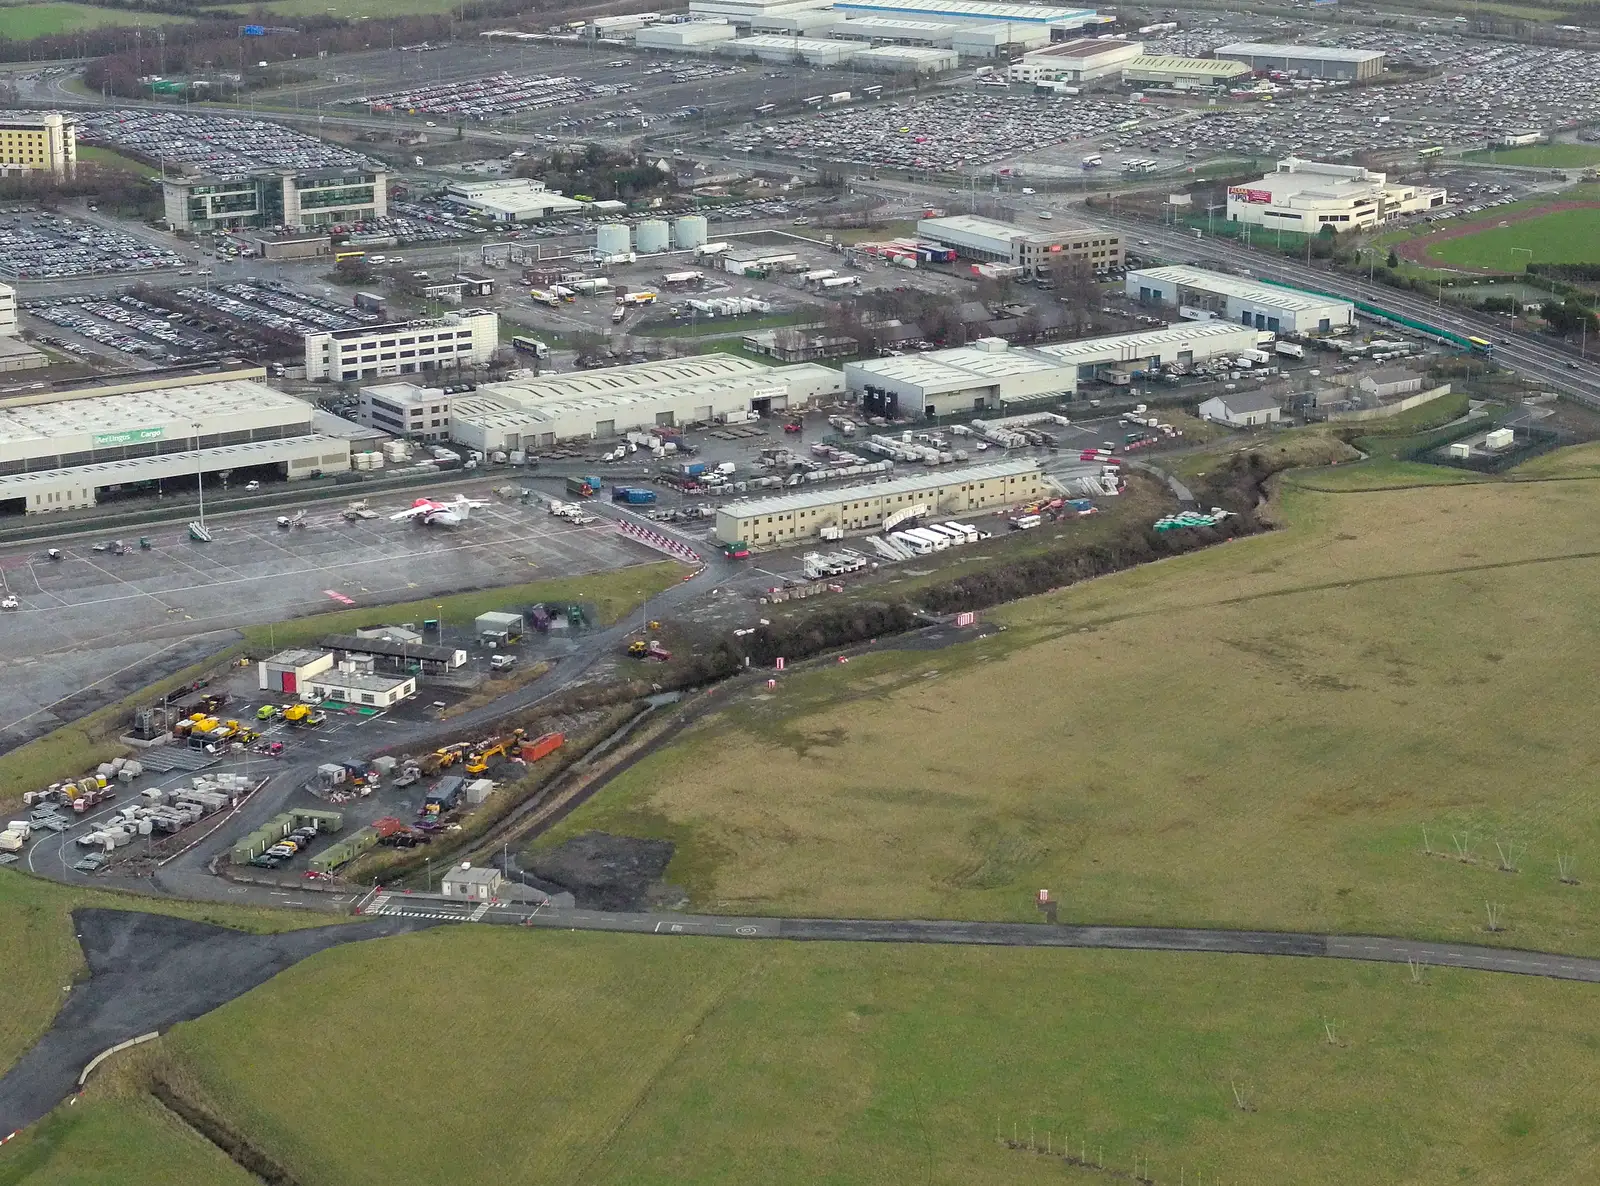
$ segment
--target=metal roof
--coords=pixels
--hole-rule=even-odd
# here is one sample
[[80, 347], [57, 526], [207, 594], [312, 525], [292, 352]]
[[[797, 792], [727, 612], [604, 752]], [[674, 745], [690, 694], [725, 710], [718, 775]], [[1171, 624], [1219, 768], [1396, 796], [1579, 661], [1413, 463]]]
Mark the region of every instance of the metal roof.
[[1175, 265], [1127, 272], [1127, 283], [1144, 278], [1226, 296], [1231, 296], [1297, 312], [1310, 312], [1333, 305], [1351, 307], [1350, 302], [1330, 297], [1322, 297], [1288, 288], [1265, 285], [1249, 280], [1194, 267]]
[[1213, 397], [1222, 403], [1230, 412], [1235, 414], [1269, 410], [1279, 406], [1276, 400], [1263, 392], [1235, 392]]
[[1126, 62], [1124, 70], [1137, 73], [1142, 71], [1175, 74], [1188, 74], [1221, 77], [1235, 77], [1249, 72], [1249, 67], [1245, 63], [1229, 60], [1205, 59], [1167, 55], [1140, 55]]
[[1383, 51], [1330, 46], [1242, 42], [1220, 46], [1213, 52], [1218, 55], [1237, 54], [1258, 57], [1277, 57], [1357, 63], [1362, 63], [1386, 57]]
[[933, 469], [914, 475], [866, 485], [824, 490], [804, 490], [796, 493], [730, 503], [719, 509], [719, 513], [742, 519], [834, 505], [842, 502], [918, 493], [936, 488], [1006, 477], [1042, 473], [1040, 464], [1033, 460], [1012, 460], [952, 469]]
[[323, 638], [320, 645], [330, 650], [356, 654], [378, 655], [403, 659], [415, 659], [452, 665], [462, 653], [458, 648], [421, 643], [404, 643], [382, 638], [371, 638], [354, 635], [333, 635]]
[[92, 388], [60, 393], [30, 402], [22, 402], [0, 407], [0, 445], [76, 437], [86, 433], [100, 435], [147, 429], [156, 426], [200, 422], [204, 433], [213, 433], [230, 426], [228, 420], [245, 413], [282, 412], [284, 423], [310, 423], [312, 405], [252, 380], [226, 380], [203, 383], [180, 383], [144, 391], [96, 394]]
[[1064, 363], [1082, 364], [1109, 361], [1128, 361], [1148, 356], [1152, 348], [1227, 338], [1243, 333], [1255, 334], [1254, 329], [1221, 321], [1205, 322], [1183, 322], [1148, 331], [1095, 338], [1034, 348], [1036, 352], [1058, 359]]
[[291, 460], [298, 456], [314, 454], [320, 456], [334, 448], [348, 456], [349, 440], [313, 434], [251, 442], [202, 450], [158, 454], [131, 459], [54, 469], [0, 475], [0, 499], [25, 497], [31, 491], [55, 489], [69, 482], [97, 488], [194, 474], [202, 462], [209, 472], [227, 468], [237, 469]]
[[1035, 24], [1084, 23], [1095, 18], [1094, 10], [1058, 8], [1032, 4], [994, 2], [990, 0], [910, 0], [904, 3], [893, 0], [836, 0], [834, 7], [836, 11], [861, 11], [888, 12], [963, 19]]

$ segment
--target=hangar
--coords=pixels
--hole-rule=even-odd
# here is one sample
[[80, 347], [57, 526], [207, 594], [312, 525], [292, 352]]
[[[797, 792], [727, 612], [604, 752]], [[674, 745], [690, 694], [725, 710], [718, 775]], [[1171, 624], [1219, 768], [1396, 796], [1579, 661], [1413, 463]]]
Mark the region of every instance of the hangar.
[[1377, 77], [1384, 70], [1385, 56], [1384, 51], [1322, 46], [1243, 42], [1220, 46], [1215, 51], [1216, 58], [1246, 63], [1252, 70], [1285, 72], [1317, 78], [1343, 80], [1362, 80]]
[[313, 431], [313, 406], [265, 385], [265, 370], [256, 368], [92, 387], [10, 398], [0, 410], [0, 513], [34, 513], [94, 506], [105, 495], [157, 487], [160, 481], [228, 471], [237, 476], [250, 469], [294, 479], [350, 469], [350, 442]]

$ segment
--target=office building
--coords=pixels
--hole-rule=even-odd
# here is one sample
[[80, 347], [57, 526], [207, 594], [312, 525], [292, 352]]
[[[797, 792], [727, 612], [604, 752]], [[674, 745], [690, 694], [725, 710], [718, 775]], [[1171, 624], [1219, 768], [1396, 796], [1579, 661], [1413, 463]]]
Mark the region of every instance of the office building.
[[1293, 157], [1278, 162], [1276, 171], [1255, 182], [1227, 189], [1227, 213], [1230, 221], [1311, 234], [1319, 233], [1326, 226], [1338, 231], [1371, 227], [1400, 216], [1444, 207], [1449, 197], [1442, 188], [1388, 182], [1386, 174], [1353, 165], [1327, 164]]
[[306, 378], [313, 381], [349, 381], [487, 365], [499, 347], [498, 315], [491, 311], [465, 310], [446, 314], [440, 318], [317, 332], [304, 335]]
[[205, 176], [170, 179], [163, 181], [164, 213], [169, 226], [176, 230], [202, 232], [227, 229], [286, 226], [298, 228], [344, 225], [387, 215], [387, 176], [384, 171], [355, 168], [335, 168], [309, 171], [273, 170], [225, 176]]
[[1044, 274], [1075, 264], [1085, 264], [1097, 271], [1120, 265], [1123, 254], [1121, 235], [1117, 232], [1068, 223], [1046, 230], [1034, 230], [975, 216], [957, 215], [918, 220], [917, 238], [952, 248], [964, 259], [1005, 263], [1022, 268], [1025, 276]]

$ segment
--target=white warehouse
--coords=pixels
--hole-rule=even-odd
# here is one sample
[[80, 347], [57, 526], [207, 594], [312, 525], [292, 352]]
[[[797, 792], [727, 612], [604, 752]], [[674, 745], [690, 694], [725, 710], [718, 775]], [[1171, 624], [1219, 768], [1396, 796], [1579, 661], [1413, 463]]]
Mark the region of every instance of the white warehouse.
[[566, 440], [603, 439], [629, 431], [710, 422], [731, 415], [780, 413], [844, 394], [840, 372], [815, 364], [770, 367], [736, 356], [718, 353], [567, 374], [543, 376], [486, 385], [472, 394], [453, 396], [450, 412], [451, 439], [483, 451], [541, 448]]
[[0, 513], [34, 513], [94, 506], [105, 495], [152, 486], [166, 479], [192, 480], [197, 472], [243, 475], [256, 466], [291, 479], [349, 470], [349, 441], [314, 433], [312, 405], [266, 386], [260, 368], [102, 386], [10, 398], [0, 410]]
[[1258, 345], [1258, 330], [1220, 321], [1175, 324], [1154, 330], [1043, 346], [1016, 347], [998, 338], [984, 338], [966, 347], [845, 364], [844, 376], [848, 394], [869, 414], [887, 416], [929, 416], [1005, 408], [1007, 404], [1056, 395], [1069, 399], [1084, 380], [1108, 380], [1165, 365], [1189, 366], [1222, 355], [1233, 355]]
[[1188, 266], [1171, 266], [1131, 271], [1125, 276], [1125, 294], [1143, 303], [1177, 307], [1182, 317], [1198, 321], [1216, 318], [1261, 330], [1302, 335], [1326, 334], [1355, 325], [1355, 308], [1350, 302]]

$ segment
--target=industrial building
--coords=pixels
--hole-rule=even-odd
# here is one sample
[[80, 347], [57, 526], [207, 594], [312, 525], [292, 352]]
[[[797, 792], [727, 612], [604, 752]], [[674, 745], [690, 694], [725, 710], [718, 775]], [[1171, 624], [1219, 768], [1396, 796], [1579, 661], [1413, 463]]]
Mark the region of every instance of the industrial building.
[[449, 183], [445, 194], [453, 202], [475, 213], [499, 222], [539, 221], [556, 215], [581, 212], [586, 204], [547, 189], [543, 182], [531, 179], [511, 178], [507, 179]]
[[296, 649], [280, 652], [258, 662], [258, 688], [269, 693], [293, 696], [298, 695], [311, 680], [334, 668], [334, 657], [331, 652], [318, 649]]
[[441, 878], [441, 893], [446, 898], [484, 902], [496, 900], [504, 880], [500, 871], [492, 867], [476, 867], [468, 865], [452, 866]]
[[1064, 8], [1040, 4], [995, 2], [991, 0], [834, 0], [833, 9], [846, 17], [873, 16], [954, 22], [967, 24], [1029, 26], [1045, 29], [1053, 40], [1097, 22], [1095, 10]]
[[196, 232], [266, 226], [313, 227], [343, 224], [387, 216], [387, 174], [382, 170], [350, 169], [268, 170], [223, 177], [168, 178], [162, 182], [165, 220], [172, 229]]
[[633, 35], [633, 43], [641, 49], [656, 49], [672, 51], [689, 51], [710, 47], [717, 43], [731, 40], [738, 36], [737, 28], [723, 19], [715, 18], [688, 22], [650, 25], [636, 31]]
[[1215, 57], [1244, 63], [1255, 71], [1272, 71], [1314, 78], [1355, 81], [1375, 78], [1382, 73], [1386, 57], [1382, 51], [1320, 46], [1294, 45], [1246, 42], [1220, 46], [1214, 52]]
[[1385, 400], [1421, 391], [1423, 386], [1423, 378], [1419, 373], [1403, 368], [1387, 368], [1375, 371], [1361, 377], [1358, 384], [1361, 390], [1374, 399]]
[[50, 357], [43, 352], [28, 345], [24, 340], [17, 336], [0, 333], [0, 373], [32, 369], [49, 366], [51, 362]]
[[1402, 215], [1444, 207], [1449, 198], [1442, 188], [1388, 182], [1386, 174], [1355, 165], [1328, 164], [1291, 157], [1278, 162], [1276, 171], [1250, 184], [1229, 187], [1227, 194], [1228, 220], [1309, 234], [1319, 233], [1325, 225], [1337, 231], [1372, 227]]
[[[792, 14], [819, 13], [819, 25], [838, 19], [830, 10], [830, 0], [690, 0], [689, 14], [696, 19], [721, 19], [743, 31], [761, 31], [756, 26], [773, 27], [768, 23]], [[800, 30], [787, 30], [780, 27], [776, 31], [804, 31]]]
[[603, 439], [633, 430], [701, 424], [752, 413], [764, 415], [797, 409], [844, 393], [843, 379], [837, 370], [810, 363], [773, 367], [728, 354], [713, 354], [641, 363], [593, 371], [532, 377], [485, 385], [473, 393], [454, 396], [451, 406], [451, 439], [484, 452], [547, 447], [564, 440]]
[[440, 318], [317, 332], [304, 335], [306, 378], [312, 381], [345, 381], [401, 375], [488, 364], [499, 347], [498, 315], [493, 311], [464, 311], [447, 313]]
[[230, 471], [237, 477], [251, 470], [272, 471], [291, 480], [350, 469], [349, 441], [314, 433], [312, 405], [266, 386], [264, 369], [247, 369], [10, 397], [0, 409], [0, 513], [32, 513], [95, 506], [101, 497], [132, 489], [155, 488], [161, 480]]
[[1025, 276], [1046, 273], [1067, 263], [1085, 263], [1097, 271], [1120, 265], [1124, 253], [1119, 232], [1068, 223], [1050, 230], [1031, 230], [977, 216], [957, 215], [918, 220], [916, 237], [954, 249], [963, 258], [1004, 263], [1023, 268]]
[[16, 336], [19, 332], [16, 296], [16, 290], [8, 285], [0, 284], [0, 337]]
[[47, 170], [58, 177], [74, 172], [77, 160], [76, 147], [77, 124], [74, 118], [57, 112], [0, 112], [0, 176]]
[[914, 45], [879, 45], [856, 54], [851, 65], [861, 68], [895, 73], [936, 74], [959, 67], [960, 55], [956, 50]]
[[325, 637], [319, 645], [348, 659], [371, 660], [374, 669], [399, 674], [419, 673], [434, 675], [447, 674], [465, 666], [468, 658], [467, 650], [365, 633]]
[[398, 437], [423, 441], [440, 441], [448, 438], [450, 429], [450, 408], [453, 397], [440, 388], [419, 386], [408, 382], [396, 382], [361, 387], [356, 418], [358, 423]]
[[1255, 427], [1281, 421], [1282, 411], [1276, 400], [1262, 392], [1229, 392], [1200, 402], [1197, 411], [1200, 418], [1235, 427]]
[[1256, 347], [1258, 330], [1220, 321], [1177, 324], [1153, 330], [1036, 347], [1013, 347], [1000, 338], [985, 338], [961, 348], [846, 363], [843, 374], [849, 396], [871, 413], [886, 416], [926, 416], [1003, 409], [1009, 404], [1056, 396], [1069, 399], [1084, 381], [1125, 381], [1132, 373], [1171, 365], [1186, 366]]
[[1233, 80], [1250, 74], [1250, 68], [1242, 62], [1218, 59], [1201, 59], [1168, 55], [1141, 55], [1123, 63], [1121, 78], [1125, 84], [1180, 90], [1197, 90], [1223, 86]]
[[743, 57], [754, 57], [766, 62], [793, 64], [798, 59], [810, 66], [823, 68], [841, 65], [848, 61], [863, 47], [857, 43], [829, 39], [770, 35], [754, 35], [749, 37], [716, 43], [714, 48], [717, 52]]
[[722, 543], [742, 542], [757, 548], [777, 547], [816, 538], [826, 526], [853, 532], [879, 529], [887, 516], [921, 505], [929, 515], [945, 516], [1030, 502], [1046, 492], [1044, 476], [1037, 460], [1012, 460], [992, 464], [928, 471], [871, 485], [825, 490], [803, 490], [797, 493], [731, 503], [717, 510], [715, 536]]
[[861, 17], [852, 19], [837, 20], [825, 29], [826, 35], [837, 39], [863, 41], [875, 44], [950, 48], [955, 34], [962, 27], [953, 23], [886, 17]]
[[1355, 309], [1350, 302], [1187, 266], [1171, 266], [1131, 271], [1125, 277], [1125, 294], [1143, 303], [1177, 307], [1183, 318], [1200, 321], [1218, 318], [1255, 329], [1299, 335], [1326, 334], [1355, 326]]
[[1008, 74], [1012, 80], [1025, 82], [1058, 81], [1079, 84], [1119, 74], [1125, 65], [1143, 54], [1143, 44], [1117, 39], [1077, 38], [1026, 53], [1009, 67]]
[[419, 683], [415, 674], [377, 674], [372, 658], [348, 658], [308, 679], [299, 689], [302, 701], [365, 706], [380, 709], [388, 708], [414, 695]]

